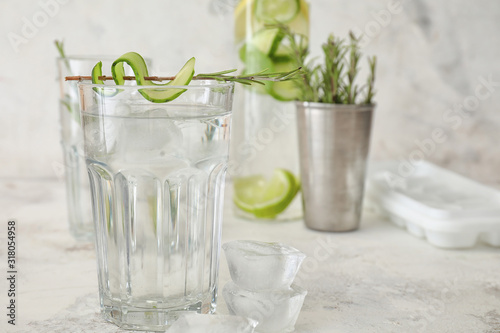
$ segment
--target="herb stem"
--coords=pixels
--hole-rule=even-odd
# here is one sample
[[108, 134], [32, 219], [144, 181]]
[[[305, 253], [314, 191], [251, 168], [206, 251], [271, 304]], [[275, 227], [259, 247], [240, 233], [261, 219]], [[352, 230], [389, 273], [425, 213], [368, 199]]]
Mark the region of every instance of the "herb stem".
[[[237, 82], [242, 84], [249, 85], [254, 83], [259, 84], [265, 84], [261, 81], [269, 81], [278, 82], [296, 79], [302, 72], [300, 67], [288, 72], [267, 73], [266, 71], [238, 76], [231, 75], [227, 75], [227, 73], [231, 73], [237, 70], [230, 70], [217, 72], [213, 73], [199, 74], [193, 77], [193, 80], [214, 80], [230, 82]], [[176, 78], [174, 76], [151, 76], [143, 78], [146, 80], [153, 81], [170, 81]], [[65, 81], [75, 81], [92, 80], [91, 76], [67, 76]], [[98, 77], [98, 79], [104, 81], [113, 80], [112, 76], [103, 75]], [[135, 76], [124, 76], [123, 79], [129, 81], [136, 80]]]

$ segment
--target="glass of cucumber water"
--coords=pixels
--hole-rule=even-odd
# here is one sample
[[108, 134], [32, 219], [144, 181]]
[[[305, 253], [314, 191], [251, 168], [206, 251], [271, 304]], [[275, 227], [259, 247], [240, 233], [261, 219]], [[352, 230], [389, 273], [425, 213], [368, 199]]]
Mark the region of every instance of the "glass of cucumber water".
[[[298, 96], [299, 92], [292, 81], [283, 82], [266, 82], [265, 86], [239, 86], [236, 94], [233, 138], [231, 152], [232, 159], [230, 170], [234, 186], [234, 202], [237, 215], [252, 220], [266, 220], [270, 221], [299, 219], [303, 216], [300, 190], [298, 147], [294, 101]], [[240, 0], [234, 12], [235, 40], [241, 67], [244, 73], [255, 73], [266, 69], [270, 72], [280, 72], [293, 70], [299, 66], [282, 32], [276, 27], [276, 23], [280, 23], [303, 37], [303, 42], [308, 43], [309, 27], [309, 3], [304, 0]]]
[[[227, 166], [234, 84], [209, 80], [197, 80], [186, 86], [152, 86], [91, 84], [85, 81], [79, 84], [86, 162], [89, 174], [96, 233], [99, 290], [101, 309], [105, 319], [127, 329], [163, 331], [183, 312], [213, 313], [216, 306], [224, 185]], [[179, 96], [167, 102], [161, 100], [162, 96]]]

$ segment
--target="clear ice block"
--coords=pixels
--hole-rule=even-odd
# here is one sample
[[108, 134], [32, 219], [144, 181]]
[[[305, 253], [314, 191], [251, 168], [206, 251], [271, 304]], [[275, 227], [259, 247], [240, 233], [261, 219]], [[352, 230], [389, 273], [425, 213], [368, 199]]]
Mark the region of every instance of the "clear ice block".
[[297, 319], [303, 304], [307, 291], [298, 286], [294, 285], [287, 289], [276, 291], [254, 292], [245, 290], [239, 287], [233, 282], [228, 282], [224, 287], [222, 293], [227, 305], [229, 312], [232, 314], [249, 318], [256, 320], [258, 324], [256, 328], [257, 332], [264, 333], [271, 333], [292, 332]]
[[181, 315], [167, 331], [167, 333], [253, 333], [257, 323], [255, 320], [239, 316], [223, 315], [213, 315], [189, 313]]
[[239, 240], [226, 243], [222, 246], [224, 250], [232, 279], [238, 286], [246, 290], [255, 291], [286, 289], [290, 287], [298, 271], [300, 266], [306, 255], [293, 247], [278, 243], [271, 243], [243, 240]]

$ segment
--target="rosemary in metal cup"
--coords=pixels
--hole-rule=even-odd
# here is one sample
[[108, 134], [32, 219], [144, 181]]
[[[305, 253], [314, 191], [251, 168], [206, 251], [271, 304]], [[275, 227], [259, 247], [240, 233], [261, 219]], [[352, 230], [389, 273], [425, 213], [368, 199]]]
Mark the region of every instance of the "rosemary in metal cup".
[[375, 93], [374, 87], [377, 57], [368, 57], [369, 74], [364, 85], [359, 85], [357, 79], [360, 68], [359, 64], [362, 56], [359, 46], [359, 39], [351, 32], [348, 38], [339, 38], [331, 34], [322, 46], [324, 59], [323, 64], [317, 65], [314, 61], [309, 59], [310, 52], [307, 43], [302, 42], [304, 37], [291, 31], [287, 26], [280, 24], [269, 25], [269, 27], [278, 27], [284, 35], [296, 63], [301, 67], [300, 78], [294, 81], [300, 90], [299, 101], [340, 104], [372, 104]]

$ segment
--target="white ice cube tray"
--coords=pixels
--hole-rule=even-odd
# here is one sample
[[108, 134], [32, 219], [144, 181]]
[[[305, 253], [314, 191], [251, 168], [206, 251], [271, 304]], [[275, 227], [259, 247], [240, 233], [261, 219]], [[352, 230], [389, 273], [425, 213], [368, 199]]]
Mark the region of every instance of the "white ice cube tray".
[[426, 238], [428, 242], [435, 246], [443, 248], [467, 248], [472, 247], [480, 241], [495, 247], [500, 247], [500, 192], [459, 175], [426, 162], [422, 162], [415, 165], [403, 165], [397, 162], [378, 163], [371, 168], [367, 184], [367, 199], [377, 205], [389, 218], [395, 224], [406, 229], [410, 233], [421, 238]]

